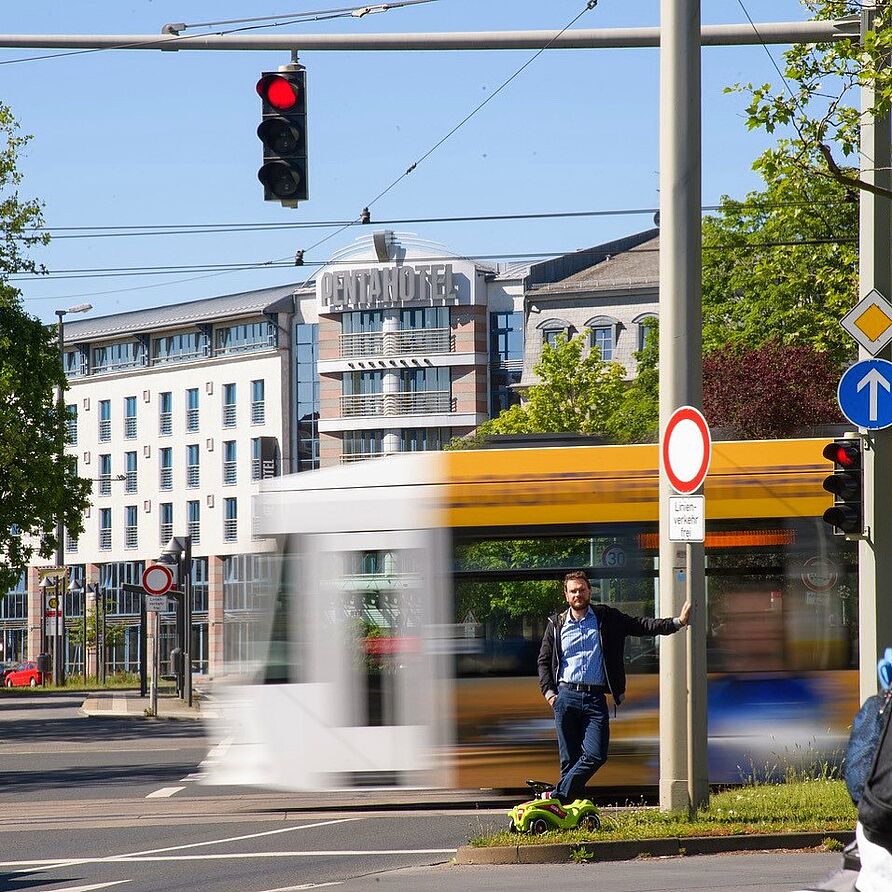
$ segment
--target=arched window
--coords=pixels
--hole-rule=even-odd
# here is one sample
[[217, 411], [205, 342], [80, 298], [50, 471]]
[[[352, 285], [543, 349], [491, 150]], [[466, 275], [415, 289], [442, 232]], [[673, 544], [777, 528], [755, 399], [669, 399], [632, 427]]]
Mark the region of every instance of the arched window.
[[618, 320], [612, 317], [602, 315], [593, 317], [586, 322], [586, 327], [590, 333], [590, 346], [598, 347], [601, 359], [605, 361], [612, 361], [620, 324]]
[[657, 314], [653, 313], [641, 313], [632, 320], [633, 324], [637, 327], [636, 347], [637, 351], [643, 350], [646, 344], [647, 335], [649, 330], [657, 324], [658, 320]]
[[556, 346], [561, 335], [565, 336], [568, 341], [571, 336], [571, 329], [572, 327], [568, 321], [555, 317], [551, 317], [539, 323], [536, 327], [542, 331], [542, 335], [543, 343], [547, 343], [552, 347]]

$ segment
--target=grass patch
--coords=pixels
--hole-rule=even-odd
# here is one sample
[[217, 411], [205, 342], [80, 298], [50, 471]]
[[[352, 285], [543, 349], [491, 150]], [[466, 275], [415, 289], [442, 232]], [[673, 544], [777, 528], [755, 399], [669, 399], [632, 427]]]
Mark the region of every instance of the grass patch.
[[753, 784], [713, 794], [707, 807], [691, 818], [685, 813], [662, 812], [655, 808], [632, 807], [609, 814], [601, 813], [602, 829], [593, 833], [581, 830], [549, 832], [540, 836], [504, 832], [476, 837], [469, 842], [472, 846], [531, 845], [546, 843], [579, 843], [595, 840], [615, 840], [772, 833], [848, 831], [855, 826], [856, 812], [843, 781], [829, 778], [801, 779], [779, 784]]
[[[101, 684], [93, 677], [84, 678], [79, 675], [67, 675], [63, 685], [54, 685], [48, 682], [44, 685], [33, 688], [26, 686], [11, 688], [0, 688], [3, 693], [10, 695], [33, 695], [42, 692], [52, 693], [67, 692], [71, 693], [110, 690], [139, 690], [139, 675], [135, 673], [123, 672], [107, 675], [105, 684]], [[162, 681], [159, 685], [159, 692], [166, 693], [175, 691], [175, 686], [173, 682]]]

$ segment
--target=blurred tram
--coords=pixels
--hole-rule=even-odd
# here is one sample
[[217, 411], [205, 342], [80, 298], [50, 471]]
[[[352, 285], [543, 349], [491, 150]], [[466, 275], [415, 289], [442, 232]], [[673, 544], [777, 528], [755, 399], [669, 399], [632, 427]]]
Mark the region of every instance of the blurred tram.
[[[399, 455], [270, 480], [254, 506], [258, 536], [274, 536], [280, 547], [253, 676], [225, 687], [211, 782], [310, 790], [374, 787], [519, 788], [527, 777], [554, 777], [558, 771], [552, 715], [538, 690], [535, 659], [548, 615], [562, 606], [561, 579], [569, 569], [586, 569], [597, 597], [635, 615], [658, 615], [658, 457], [655, 445], [497, 449]], [[830, 501], [820, 484], [828, 469], [820, 454], [827, 440], [716, 442], [706, 483], [707, 539], [709, 774], [712, 783], [730, 783], [838, 763], [857, 703], [857, 553], [854, 544], [833, 535], [820, 517]], [[629, 638], [626, 645], [627, 698], [611, 722], [611, 758], [595, 779], [597, 787], [642, 788], [658, 781], [658, 638]]]

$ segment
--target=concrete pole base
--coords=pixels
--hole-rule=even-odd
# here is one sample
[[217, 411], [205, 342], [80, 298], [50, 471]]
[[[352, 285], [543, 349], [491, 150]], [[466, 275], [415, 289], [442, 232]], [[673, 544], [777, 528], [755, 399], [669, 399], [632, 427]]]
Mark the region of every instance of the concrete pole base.
[[689, 800], [687, 780], [665, 780], [661, 779], [659, 785], [660, 800], [659, 804], [661, 811], [689, 811]]

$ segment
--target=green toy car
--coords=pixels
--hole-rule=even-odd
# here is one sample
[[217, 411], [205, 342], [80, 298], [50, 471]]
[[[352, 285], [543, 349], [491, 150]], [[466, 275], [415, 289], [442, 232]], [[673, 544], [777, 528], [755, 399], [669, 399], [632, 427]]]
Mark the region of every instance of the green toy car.
[[550, 784], [534, 781], [526, 781], [537, 798], [515, 806], [508, 814], [510, 818], [509, 831], [538, 834], [554, 830], [570, 830], [578, 828], [593, 831], [600, 829], [601, 823], [598, 810], [590, 799], [578, 799], [571, 803], [565, 805], [549, 798], [542, 798], [542, 794], [554, 788]]

